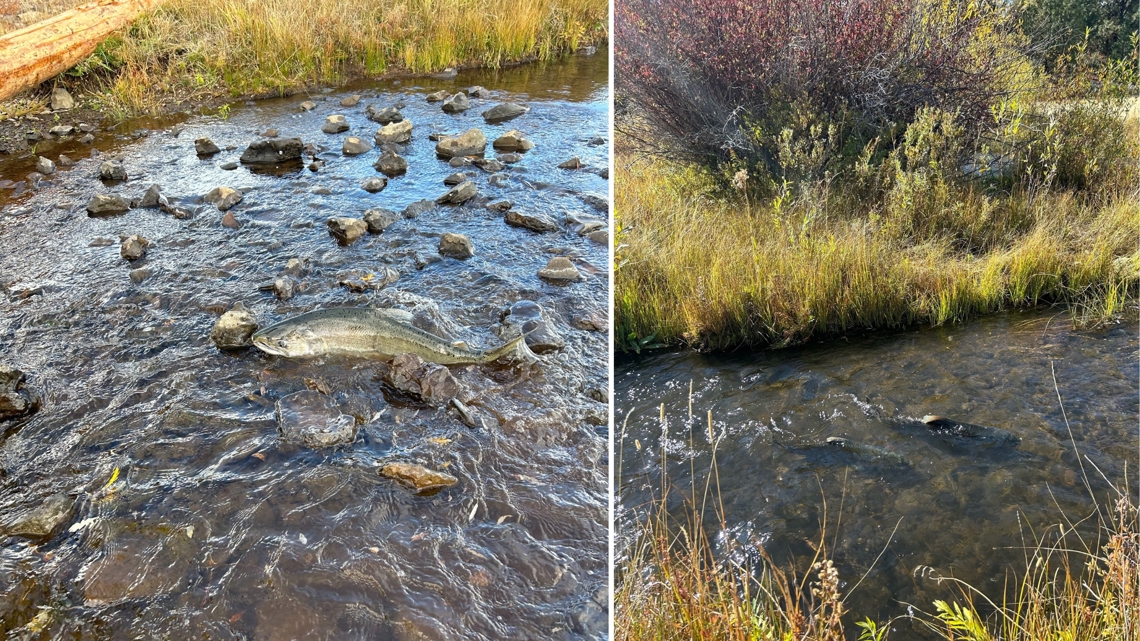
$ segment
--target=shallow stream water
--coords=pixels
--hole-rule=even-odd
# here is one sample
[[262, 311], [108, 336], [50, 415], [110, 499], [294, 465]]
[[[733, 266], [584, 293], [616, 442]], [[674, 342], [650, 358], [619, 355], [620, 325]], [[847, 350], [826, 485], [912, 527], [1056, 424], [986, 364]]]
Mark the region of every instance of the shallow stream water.
[[[40, 143], [37, 153], [53, 158], [64, 152], [79, 162], [30, 187], [34, 157], [0, 159], [0, 352], [45, 399], [41, 410], [29, 418], [0, 425], [0, 522], [7, 522], [61, 492], [74, 499], [74, 511], [61, 529], [46, 542], [0, 536], [0, 629], [14, 639], [42, 630], [43, 638], [358, 639], [581, 639], [607, 635], [607, 406], [595, 397], [607, 387], [607, 247], [578, 234], [572, 219], [608, 217], [590, 196], [607, 197], [607, 142], [608, 100], [607, 60], [601, 52], [544, 65], [462, 73], [455, 79], [409, 78], [352, 86], [330, 93], [238, 105], [222, 113], [139, 120], [97, 134], [93, 147], [73, 139]], [[452, 409], [436, 409], [396, 394], [382, 382], [377, 362], [336, 359], [290, 361], [251, 350], [223, 353], [207, 338], [218, 314], [239, 300], [265, 325], [318, 307], [371, 305], [407, 309], [444, 336], [481, 348], [499, 346], [507, 332], [501, 314], [520, 299], [535, 301], [566, 346], [528, 361], [451, 367], [481, 425], [469, 429]], [[279, 441], [275, 400], [308, 386], [325, 390], [361, 424], [356, 442], [336, 449], [313, 450]], [[359, 188], [380, 151], [342, 157], [341, 140], [350, 134], [370, 140], [379, 125], [365, 118], [364, 108], [399, 103], [416, 128], [406, 151], [409, 171], [375, 195]], [[456, 169], [436, 157], [430, 132], [459, 133], [478, 126], [490, 141], [510, 129], [520, 129], [536, 144], [497, 186], [475, 167]], [[480, 197], [463, 206], [436, 207], [344, 248], [328, 235], [325, 220], [442, 196], [445, 175], [473, 171]], [[270, 127], [318, 146], [325, 167], [271, 173], [222, 169]], [[104, 218], [89, 217], [83, 207], [95, 192], [139, 197], [151, 183], [194, 216], [183, 221], [152, 208]], [[392, 460], [415, 462], [456, 475], [460, 483], [431, 497], [416, 496], [376, 472]], [[484, 203], [505, 198], [519, 211], [546, 214], [563, 223], [559, 231], [541, 234], [510, 226]], [[447, 115], [426, 94], [482, 84], [493, 94], [463, 114]], [[306, 262], [297, 295], [283, 302], [258, 287], [272, 282], [292, 257]], [[221, 227], [222, 213], [200, 198], [217, 185], [246, 191], [233, 213], [241, 228]], [[557, 254], [570, 257], [585, 279], [565, 286], [542, 281], [535, 273]], [[433, 261], [443, 232], [465, 233], [474, 244], [474, 258]], [[529, 114], [490, 126], [479, 113], [507, 99], [529, 105]], [[152, 242], [146, 258], [130, 263], [119, 256], [119, 235], [141, 234]], [[398, 281], [357, 294], [337, 283], [385, 271], [399, 271]], [[97, 178], [98, 164], [120, 157], [130, 180], [106, 185]], [[345, 114], [352, 131], [330, 136], [319, 129], [328, 114]], [[209, 159], [195, 156], [193, 140], [207, 135], [224, 151]], [[364, 96], [354, 108], [338, 104], [352, 93]], [[556, 168], [576, 155], [585, 169]]]
[[[1126, 472], [1135, 497], [1138, 457], [1137, 324], [1135, 320], [1101, 329], [1073, 329], [1062, 313], [1033, 312], [992, 317], [962, 326], [921, 329], [792, 349], [754, 353], [706, 354], [675, 352], [619, 358], [615, 372], [615, 414], [622, 475], [618, 500], [619, 550], [627, 548], [648, 502], [661, 494], [664, 455], [671, 492], [668, 507], [678, 517], [687, 512], [681, 497], [703, 493], [713, 461], [706, 416], [712, 411], [716, 462], [727, 527], [723, 530], [710, 507], [704, 522], [725, 560], [756, 561], [751, 550], [759, 542], [782, 568], [811, 558], [820, 536], [826, 500], [826, 541], [850, 596], [845, 604], [855, 618], [872, 617], [880, 622], [920, 610], [932, 612], [934, 599], [953, 599], [960, 592], [942, 576], [963, 579], [999, 602], [1005, 579], [1018, 577], [1036, 535], [1049, 539], [1048, 527], [1094, 513], [1090, 490], [1104, 506], [1115, 498], [1105, 478], [1123, 490]], [[928, 413], [1007, 431], [1020, 440], [935, 434], [920, 421]], [[827, 443], [829, 437], [844, 438], [902, 456], [862, 456]], [[924, 638], [922, 626], [904, 618], [895, 621], [893, 638]], [[1096, 546], [1096, 518], [1080, 531]]]

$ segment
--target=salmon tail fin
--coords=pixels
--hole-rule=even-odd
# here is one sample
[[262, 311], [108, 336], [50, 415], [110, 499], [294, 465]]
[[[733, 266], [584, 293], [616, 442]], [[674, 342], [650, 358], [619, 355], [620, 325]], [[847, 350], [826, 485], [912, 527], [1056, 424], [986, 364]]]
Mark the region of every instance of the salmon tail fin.
[[528, 336], [530, 331], [511, 340], [499, 347], [485, 352], [485, 358], [484, 362], [491, 363], [515, 351], [518, 345]]

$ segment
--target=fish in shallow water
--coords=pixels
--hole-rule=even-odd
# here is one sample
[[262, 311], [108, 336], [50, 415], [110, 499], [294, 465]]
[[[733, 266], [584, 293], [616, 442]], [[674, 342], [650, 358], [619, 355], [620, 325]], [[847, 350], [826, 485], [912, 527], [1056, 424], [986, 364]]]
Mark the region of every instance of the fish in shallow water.
[[850, 452], [869, 461], [881, 461], [890, 464], [909, 466], [911, 461], [898, 454], [877, 446], [870, 445], [838, 437], [830, 437], [826, 439], [828, 445]]
[[1010, 444], [1015, 445], [1020, 442], [1020, 438], [1010, 432], [996, 428], [965, 423], [933, 415], [927, 415], [921, 420], [930, 430], [937, 433], [989, 441], [1000, 444]]
[[411, 314], [402, 310], [362, 308], [331, 308], [311, 311], [261, 329], [252, 336], [253, 345], [266, 353], [291, 358], [299, 358], [338, 355], [385, 359], [404, 353], [412, 353], [429, 362], [444, 364], [490, 363], [514, 351], [525, 335], [516, 338], [497, 348], [487, 351], [471, 349], [461, 342], [453, 342], [429, 333], [411, 325]]

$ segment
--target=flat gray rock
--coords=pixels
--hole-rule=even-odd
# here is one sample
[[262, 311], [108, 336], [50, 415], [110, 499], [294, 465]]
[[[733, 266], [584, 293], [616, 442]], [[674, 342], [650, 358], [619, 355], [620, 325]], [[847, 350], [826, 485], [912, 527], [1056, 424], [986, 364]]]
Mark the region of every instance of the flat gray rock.
[[350, 415], [343, 414], [335, 402], [330, 397], [312, 390], [304, 390], [282, 397], [276, 404], [276, 411], [279, 433], [283, 441], [297, 443], [315, 449], [351, 444], [356, 438], [357, 428], [355, 419]]

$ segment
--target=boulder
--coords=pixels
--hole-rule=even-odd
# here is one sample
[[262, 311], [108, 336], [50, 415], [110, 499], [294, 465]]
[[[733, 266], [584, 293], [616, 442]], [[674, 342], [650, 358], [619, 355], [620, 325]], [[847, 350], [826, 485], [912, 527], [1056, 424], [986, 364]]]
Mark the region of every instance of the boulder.
[[420, 214], [434, 209], [436, 205], [434, 201], [424, 199], [412, 203], [407, 206], [402, 213], [405, 218], [414, 218]]
[[576, 170], [585, 167], [585, 166], [578, 157], [575, 156], [568, 160], [558, 165], [559, 168], [564, 169]]
[[448, 176], [444, 178], [443, 182], [445, 185], [452, 186], [460, 184], [464, 182], [468, 179], [467, 175], [461, 172], [457, 172]]
[[376, 106], [369, 106], [366, 110], [366, 114], [369, 119], [381, 124], [387, 124], [403, 120], [403, 117], [399, 110], [394, 107], [377, 108]]
[[503, 122], [515, 118], [528, 112], [530, 108], [516, 103], [507, 102], [495, 106], [483, 112], [482, 115], [487, 123], [492, 124]]
[[61, 154], [58, 159], [57, 163], [59, 167], [71, 167], [75, 165], [75, 161], [68, 156], [63, 154]]
[[36, 168], [37, 171], [45, 176], [53, 174], [56, 170], [56, 166], [54, 162], [47, 158], [41, 156], [37, 157]]
[[316, 103], [310, 100], [306, 100], [299, 105], [301, 110], [306, 111], [310, 111], [316, 108]]
[[497, 159], [502, 162], [507, 164], [511, 164], [516, 163], [521, 161], [523, 157], [520, 153], [514, 152], [510, 152], [506, 153], [502, 153], [497, 155]]
[[40, 405], [40, 400], [38, 395], [25, 387], [25, 372], [0, 362], [0, 421], [27, 415], [37, 410]]
[[220, 148], [208, 137], [199, 137], [194, 143], [196, 154], [200, 156], [208, 156], [220, 152]]
[[477, 189], [474, 183], [470, 181], [466, 181], [454, 187], [436, 201], [437, 204], [460, 204], [469, 200], [477, 195]]
[[408, 166], [407, 160], [392, 151], [388, 150], [383, 153], [373, 165], [374, 168], [389, 177], [394, 177], [406, 173]]
[[357, 105], [363, 97], [360, 95], [352, 95], [341, 100], [339, 104], [343, 107], [353, 107]]
[[167, 201], [162, 195], [160, 186], [156, 184], [152, 184], [146, 191], [140, 199], [137, 206], [141, 208], [152, 208], [159, 207]]
[[445, 90], [442, 90], [429, 94], [426, 97], [427, 102], [440, 102], [448, 98], [450, 94]]
[[609, 243], [609, 233], [607, 229], [599, 229], [586, 234], [587, 238], [593, 242], [606, 247]]
[[342, 155], [351, 156], [360, 155], [372, 150], [374, 146], [370, 141], [353, 136], [348, 136], [344, 141], [342, 147]]
[[[221, 220], [221, 225], [226, 228], [233, 229], [238, 229], [241, 227], [239, 222], [231, 211], [226, 211]], [[176, 219], [179, 216], [175, 215]]]
[[454, 258], [462, 260], [474, 256], [473, 246], [469, 238], [464, 235], [449, 232], [442, 235], [440, 239], [438, 251], [440, 255]]
[[148, 240], [139, 235], [123, 236], [120, 251], [121, 257], [127, 260], [133, 261], [144, 257], [150, 244]]
[[63, 137], [71, 134], [75, 131], [73, 126], [68, 125], [58, 125], [49, 129], [49, 134], [58, 137]]
[[378, 130], [374, 137], [376, 144], [403, 144], [410, 141], [413, 125], [411, 121], [407, 119], [385, 125]]
[[243, 196], [240, 191], [227, 187], [216, 187], [202, 197], [204, 201], [215, 205], [219, 211], [226, 211], [242, 201]]
[[345, 245], [349, 245], [365, 235], [368, 230], [368, 226], [363, 220], [346, 217], [336, 217], [328, 219], [327, 223], [329, 233], [337, 239], [340, 244]]
[[68, 110], [75, 108], [75, 100], [65, 88], [61, 87], [55, 87], [51, 93], [50, 100], [51, 108], [53, 111]]
[[117, 195], [105, 194], [97, 194], [91, 198], [86, 207], [89, 216], [99, 216], [120, 214], [129, 210], [129, 203], [123, 198]]
[[524, 228], [536, 232], [550, 232], [557, 231], [561, 228], [555, 221], [541, 214], [527, 214], [516, 211], [508, 211], [504, 217], [505, 223], [511, 226]]
[[565, 345], [565, 340], [546, 319], [542, 309], [537, 303], [527, 300], [515, 302], [500, 318], [504, 325], [511, 330], [509, 335], [513, 336], [519, 333], [526, 334], [525, 342], [530, 349], [538, 354], [548, 353], [562, 349]]
[[586, 204], [601, 212], [609, 212], [609, 202], [607, 198], [593, 194], [586, 193], [584, 194], [580, 194], [579, 198]]
[[342, 413], [333, 399], [326, 395], [313, 390], [302, 390], [283, 397], [276, 402], [276, 412], [279, 434], [283, 441], [302, 444], [307, 447], [316, 449], [350, 444], [356, 439], [357, 431], [356, 420], [350, 415]]
[[436, 154], [444, 158], [450, 158], [464, 156], [482, 156], [486, 146], [486, 138], [481, 130], [473, 128], [458, 136], [443, 137], [436, 145]]
[[458, 113], [470, 109], [471, 104], [466, 94], [461, 92], [455, 94], [444, 100], [441, 107], [444, 112], [449, 113]]
[[498, 160], [494, 159], [479, 158], [473, 160], [471, 164], [473, 164], [482, 170], [489, 173], [494, 173], [503, 171], [507, 168], [503, 163]]
[[510, 152], [525, 152], [533, 149], [534, 144], [521, 133], [517, 130], [510, 130], [495, 140], [493, 144], [493, 148], [499, 151]]
[[103, 180], [110, 180], [121, 181], [127, 179], [127, 174], [121, 163], [109, 160], [101, 163], [99, 169], [99, 177]]
[[232, 308], [221, 316], [215, 324], [210, 334], [210, 338], [219, 349], [236, 349], [251, 346], [250, 338], [259, 326], [253, 316], [245, 309], [241, 302], [234, 304]]
[[481, 86], [472, 86], [463, 90], [468, 96], [478, 98], [488, 98], [492, 95], [487, 89]]
[[383, 190], [387, 185], [387, 179], [380, 177], [371, 177], [364, 179], [361, 183], [361, 188], [370, 193], [377, 193]]
[[437, 493], [442, 489], [456, 485], [459, 482], [457, 478], [448, 474], [432, 470], [419, 465], [408, 463], [387, 463], [380, 470], [381, 475], [394, 480], [414, 491], [419, 496], [429, 496]]
[[363, 220], [367, 226], [368, 232], [374, 234], [383, 232], [387, 228], [402, 218], [399, 213], [386, 209], [369, 209], [364, 213]]
[[581, 280], [581, 274], [573, 263], [567, 257], [556, 257], [551, 259], [545, 267], [536, 273], [541, 278], [561, 283]]
[[507, 200], [501, 200], [486, 204], [486, 208], [491, 211], [504, 212], [511, 210], [512, 206], [511, 202]]
[[242, 164], [277, 164], [301, 160], [304, 149], [302, 141], [298, 138], [274, 138], [265, 140], [260, 140], [250, 144], [239, 159]]
[[417, 354], [400, 354], [391, 360], [384, 379], [391, 387], [429, 405], [442, 406], [460, 393], [460, 386], [451, 374], [447, 367], [439, 364], [424, 362]]
[[322, 132], [329, 134], [338, 134], [349, 130], [349, 126], [344, 115], [329, 115], [326, 119], [321, 128]]

